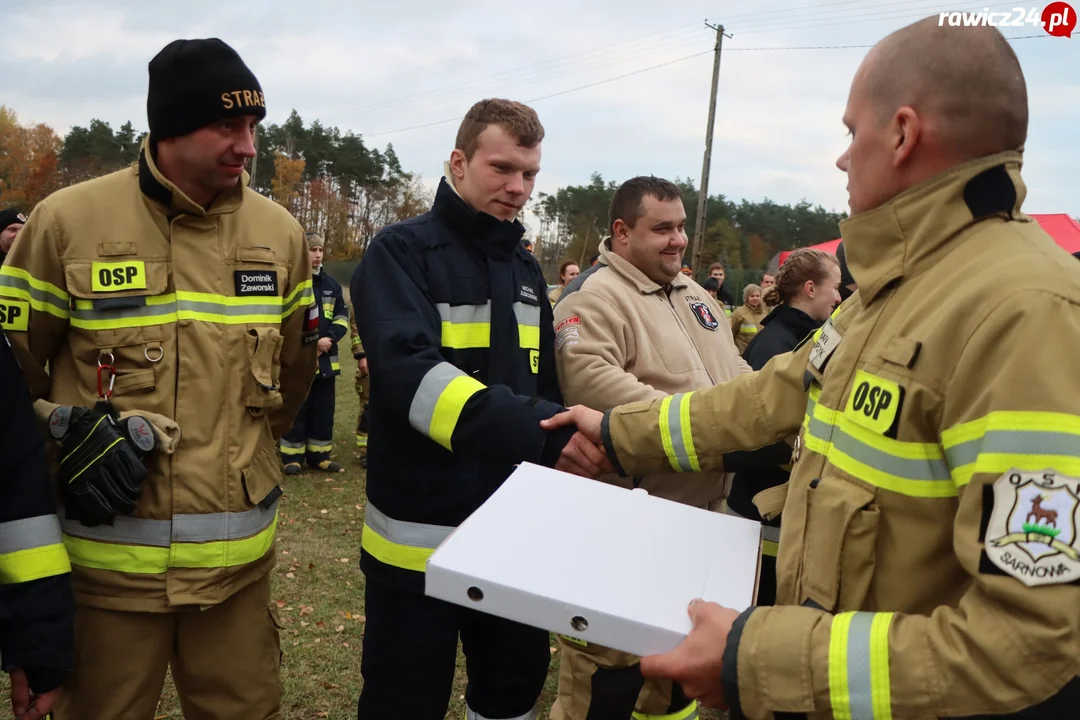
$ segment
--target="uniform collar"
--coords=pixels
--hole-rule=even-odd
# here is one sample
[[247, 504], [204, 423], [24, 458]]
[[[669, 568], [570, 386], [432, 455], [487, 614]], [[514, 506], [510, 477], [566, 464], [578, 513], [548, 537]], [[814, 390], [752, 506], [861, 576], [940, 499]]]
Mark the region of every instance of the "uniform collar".
[[163, 206], [167, 215], [184, 214], [198, 216], [205, 216], [235, 212], [242, 204], [244, 188], [248, 185], [250, 177], [246, 169], [242, 175], [240, 181], [235, 188], [220, 193], [208, 211], [192, 200], [162, 174], [156, 165], [152, 150], [151, 140], [148, 135], [143, 141], [138, 162], [138, 172], [140, 189], [145, 196]]
[[989, 218], [1017, 218], [1027, 190], [1021, 177], [1022, 155], [1021, 151], [1009, 151], [964, 163], [902, 193], [885, 205], [842, 221], [840, 227], [848, 266], [866, 303], [870, 302], [894, 281], [907, 275], [915, 275], [934, 263], [941, 253], [950, 250], [966, 229]]
[[518, 220], [510, 221], [503, 221], [487, 213], [473, 210], [452, 186], [446, 176], [440, 182], [434, 201], [433, 210], [449, 227], [490, 256], [504, 260], [509, 259], [520, 246], [521, 239], [525, 232], [525, 228]]
[[642, 294], [651, 294], [668, 289], [685, 289], [688, 284], [686, 278], [681, 272], [666, 286], [661, 286], [647, 277], [638, 268], [615, 252], [610, 245], [611, 240], [609, 238], [601, 242], [599, 249], [600, 261], [614, 270], [622, 276]]

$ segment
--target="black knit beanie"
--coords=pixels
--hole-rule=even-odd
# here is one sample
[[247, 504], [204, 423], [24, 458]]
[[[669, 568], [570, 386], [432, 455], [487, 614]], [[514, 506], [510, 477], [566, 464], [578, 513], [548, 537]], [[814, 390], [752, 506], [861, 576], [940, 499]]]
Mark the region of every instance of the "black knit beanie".
[[213, 39], [177, 40], [167, 45], [149, 62], [149, 87], [147, 105], [149, 132], [152, 139], [157, 140], [186, 135], [214, 122], [229, 118], [250, 115], [262, 120], [266, 114], [265, 103], [259, 82], [237, 53], [222, 40]]

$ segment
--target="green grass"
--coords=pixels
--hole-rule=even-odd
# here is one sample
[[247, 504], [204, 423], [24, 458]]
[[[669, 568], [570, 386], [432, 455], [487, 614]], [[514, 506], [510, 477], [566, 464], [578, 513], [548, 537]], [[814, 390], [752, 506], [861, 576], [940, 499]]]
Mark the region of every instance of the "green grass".
[[[345, 344], [342, 354], [342, 375], [338, 378], [333, 457], [346, 468], [346, 472], [333, 476], [309, 473], [282, 479], [283, 494], [277, 542], [279, 561], [272, 575], [272, 588], [284, 627], [281, 637], [283, 653], [283, 717], [287, 720], [353, 720], [361, 684], [360, 659], [364, 623], [363, 576], [358, 569], [359, 547], [363, 518], [365, 474], [355, 454], [354, 432], [358, 403], [353, 381], [355, 366]], [[181, 720], [183, 716], [170, 679], [167, 683], [154, 720]], [[463, 717], [465, 678], [461, 652], [447, 719]], [[557, 687], [558, 655], [554, 652], [547, 683], [541, 698], [542, 718], [546, 718]], [[0, 692], [5, 703], [7, 696], [7, 675], [1, 673]], [[723, 715], [704, 713], [705, 718], [719, 719]]]

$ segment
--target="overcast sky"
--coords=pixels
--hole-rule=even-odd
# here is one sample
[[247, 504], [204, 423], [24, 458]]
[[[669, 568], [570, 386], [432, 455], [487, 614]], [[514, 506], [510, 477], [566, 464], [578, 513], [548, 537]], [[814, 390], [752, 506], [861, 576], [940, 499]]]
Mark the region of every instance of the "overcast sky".
[[[61, 134], [96, 117], [118, 126], [128, 120], [145, 129], [146, 64], [160, 48], [175, 38], [220, 37], [239, 51], [263, 85], [271, 122], [281, 123], [294, 107], [308, 123], [316, 119], [361, 134], [379, 148], [392, 142], [405, 168], [437, 183], [462, 114], [479, 98], [499, 96], [532, 102], [547, 130], [537, 191], [552, 192], [561, 185], [587, 182], [592, 171], [616, 182], [638, 174], [700, 178], [714, 37], [703, 21], [722, 22], [733, 37], [724, 39], [710, 189], [732, 198], [794, 203], [804, 199], [837, 211], [846, 210], [845, 177], [833, 164], [847, 144], [841, 118], [852, 76], [868, 48], [774, 49], [811, 46], [871, 45], [891, 31], [930, 14], [969, 7], [1008, 11], [1021, 3], [951, 5], [933, 0], [765, 1], [548, 0], [532, 3], [414, 0], [369, 2], [336, 0], [183, 0], [0, 0], [6, 40], [0, 54], [0, 103], [15, 108], [23, 122], [47, 122]], [[1024, 172], [1029, 189], [1026, 212], [1080, 212], [1080, 38], [1047, 37], [1041, 27], [1005, 27], [1006, 36], [1037, 36], [1013, 42], [1027, 77], [1031, 117]], [[610, 81], [664, 63], [668, 65]]]

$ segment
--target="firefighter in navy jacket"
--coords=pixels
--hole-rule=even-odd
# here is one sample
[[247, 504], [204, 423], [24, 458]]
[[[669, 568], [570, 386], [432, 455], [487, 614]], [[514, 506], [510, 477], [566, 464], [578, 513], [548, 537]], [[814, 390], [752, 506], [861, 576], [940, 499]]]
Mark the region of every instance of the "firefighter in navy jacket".
[[70, 581], [70, 563], [61, 538], [61, 529], [50, 490], [45, 445], [36, 420], [28, 387], [5, 335], [0, 331], [0, 434], [3, 470], [0, 474], [0, 657], [4, 671], [11, 673], [12, 709], [21, 718], [31, 702], [40, 714], [49, 712], [57, 698], [59, 688], [74, 664], [74, 601]]
[[550, 660], [548, 633], [423, 596], [425, 563], [435, 548], [497, 489], [519, 462], [555, 466], [571, 435], [541, 431], [539, 421], [562, 410], [555, 365], [553, 319], [540, 266], [521, 244], [524, 228], [515, 218], [530, 194], [538, 166], [543, 129], [531, 108], [505, 100], [479, 102], [466, 116], [430, 212], [386, 228], [373, 239], [351, 281], [352, 299], [372, 378], [366, 504], [360, 567], [366, 575], [366, 621], [359, 716], [366, 720], [405, 717], [415, 720], [442, 720], [447, 710], [460, 631], [470, 674], [466, 700], [470, 719], [532, 719]]
[[307, 397], [299, 410], [290, 431], [280, 439], [281, 454], [286, 474], [295, 475], [302, 471], [300, 460], [305, 457], [310, 468], [326, 472], [344, 472], [343, 466], [331, 460], [335, 406], [335, 378], [340, 375], [338, 343], [349, 330], [348, 308], [344, 301], [342, 287], [323, 267], [324, 241], [318, 233], [308, 232], [306, 236], [312, 267], [312, 280], [318, 313], [318, 367]]

